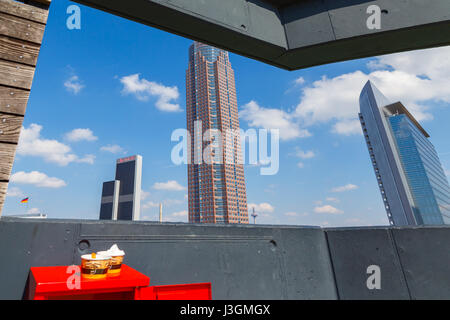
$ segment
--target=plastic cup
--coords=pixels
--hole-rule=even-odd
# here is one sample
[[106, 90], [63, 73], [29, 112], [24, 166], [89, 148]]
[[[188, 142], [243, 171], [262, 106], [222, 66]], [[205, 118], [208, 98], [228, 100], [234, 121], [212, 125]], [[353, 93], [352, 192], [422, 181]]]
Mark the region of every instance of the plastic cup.
[[112, 276], [116, 276], [120, 275], [122, 263], [123, 263], [124, 256], [123, 255], [121, 256], [112, 256], [110, 262], [110, 266], [108, 271], [108, 275]]
[[[124, 254], [117, 255], [111, 254], [107, 254], [111, 257], [110, 259], [110, 263], [108, 272], [108, 276], [113, 276], [111, 277], [118, 276], [119, 276], [121, 271], [121, 267], [123, 262], [124, 256]], [[97, 254], [106, 255], [106, 253], [100, 252]]]
[[106, 278], [110, 265], [111, 261], [111, 257], [107, 256], [92, 254], [89, 254], [81, 256], [81, 274], [83, 278], [88, 279], [102, 279]]

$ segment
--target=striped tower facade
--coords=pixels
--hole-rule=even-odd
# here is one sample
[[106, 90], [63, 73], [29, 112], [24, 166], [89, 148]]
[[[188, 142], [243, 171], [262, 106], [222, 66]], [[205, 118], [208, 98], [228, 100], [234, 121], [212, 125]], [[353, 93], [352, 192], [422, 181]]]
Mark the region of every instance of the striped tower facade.
[[[195, 41], [189, 48], [189, 64], [186, 75], [187, 127], [191, 137], [188, 171], [189, 221], [193, 223], [241, 223], [248, 224], [248, 216], [244, 170], [240, 146], [239, 125], [234, 72], [231, 66], [227, 52]], [[222, 143], [216, 138], [217, 131], [222, 134]], [[211, 145], [217, 146], [211, 149]], [[213, 161], [207, 161], [208, 157]]]

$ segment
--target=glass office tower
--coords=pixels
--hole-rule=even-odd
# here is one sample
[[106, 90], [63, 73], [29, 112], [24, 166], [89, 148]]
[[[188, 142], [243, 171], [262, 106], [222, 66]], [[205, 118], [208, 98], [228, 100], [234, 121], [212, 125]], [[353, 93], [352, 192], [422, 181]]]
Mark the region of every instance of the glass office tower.
[[[195, 41], [189, 48], [189, 63], [186, 75], [187, 128], [193, 141], [190, 146], [190, 161], [188, 169], [189, 222], [200, 223], [248, 223], [248, 216], [243, 164], [238, 161], [229, 164], [225, 159], [227, 152], [232, 153], [238, 157], [241, 156], [240, 141], [239, 134], [229, 139], [226, 135], [227, 130], [233, 130], [239, 132], [239, 123], [234, 75], [227, 52]], [[209, 130], [216, 130], [222, 132], [223, 143], [219, 150], [215, 149], [210, 155], [220, 154], [223, 156], [220, 161], [207, 162], [198, 160], [202, 158], [203, 152], [210, 142], [202, 142], [202, 136]]]
[[116, 161], [116, 169], [115, 180], [106, 182], [103, 183], [102, 195], [100, 211], [100, 220], [132, 220], [136, 221], [140, 219], [140, 200], [141, 188], [142, 166], [142, 156], [138, 155], [122, 158], [121, 158]]
[[101, 203], [100, 210], [100, 220], [117, 220], [118, 210], [118, 205], [120, 185], [120, 181], [116, 180], [111, 181], [103, 182], [102, 193]]
[[369, 80], [360, 94], [360, 112], [359, 117], [386, 211], [391, 224], [400, 226], [409, 225], [429, 225], [450, 224], [450, 189], [448, 181], [434, 147], [429, 140], [429, 135], [409, 112], [400, 102], [391, 103]]

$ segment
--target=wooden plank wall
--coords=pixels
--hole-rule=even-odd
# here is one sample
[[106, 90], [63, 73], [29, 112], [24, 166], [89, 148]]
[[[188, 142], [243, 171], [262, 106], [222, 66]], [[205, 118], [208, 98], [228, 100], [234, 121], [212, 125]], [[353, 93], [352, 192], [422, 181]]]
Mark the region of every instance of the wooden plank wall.
[[0, 0], [0, 217], [4, 203], [16, 149], [28, 100], [39, 52], [47, 20], [49, 7], [51, 0], [18, 1], [8, 0]]

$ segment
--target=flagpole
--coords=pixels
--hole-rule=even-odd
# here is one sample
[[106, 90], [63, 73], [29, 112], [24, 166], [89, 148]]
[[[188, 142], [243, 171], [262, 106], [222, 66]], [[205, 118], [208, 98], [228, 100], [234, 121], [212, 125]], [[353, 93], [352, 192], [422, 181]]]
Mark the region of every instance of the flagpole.
[[30, 198], [29, 197], [25, 198], [20, 202], [23, 203], [25, 202], [26, 204], [26, 209], [25, 207], [26, 212], [24, 213], [27, 213], [29, 209], [29, 202]]

